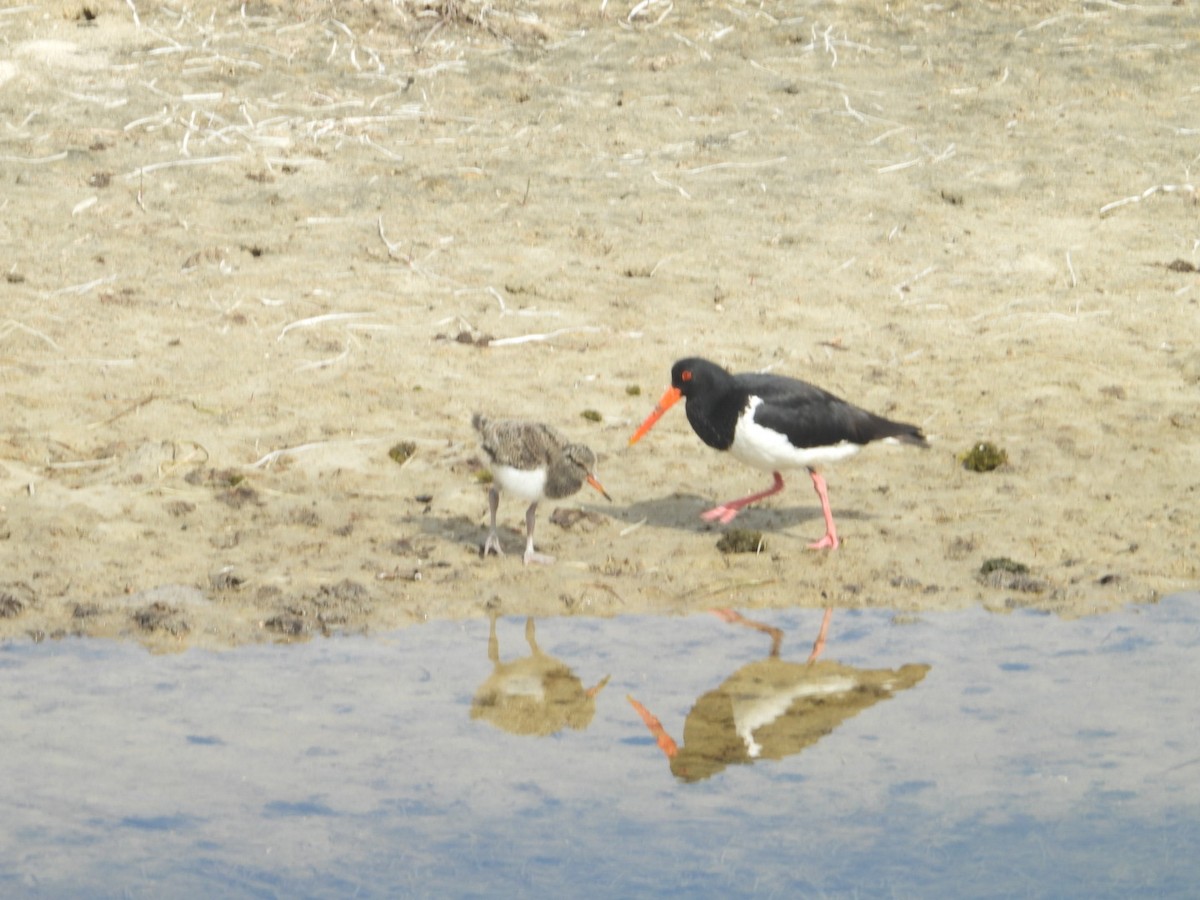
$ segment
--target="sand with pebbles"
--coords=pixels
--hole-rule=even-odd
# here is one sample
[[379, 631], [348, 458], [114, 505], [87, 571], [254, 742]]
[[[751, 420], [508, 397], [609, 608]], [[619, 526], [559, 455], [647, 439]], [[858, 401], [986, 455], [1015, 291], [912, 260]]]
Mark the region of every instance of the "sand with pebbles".
[[[1191, 172], [1200, 160], [1200, 16], [1194, 3], [1148, 6], [1094, 2], [1005, 4], [338, 3], [152, 4], [102, 1], [19, 6], [0, 11], [0, 386], [0, 636], [127, 635], [158, 649], [284, 639], [486, 614], [606, 615], [736, 606], [1035, 607], [1078, 616], [1197, 585], [1200, 569], [1200, 210]], [[684, 355], [799, 376], [930, 434], [932, 451], [877, 447], [826, 473], [845, 545], [832, 555], [804, 549], [823, 527], [807, 477], [733, 524], [764, 533], [760, 553], [722, 554], [702, 509], [766, 486], [770, 479], [702, 446], [676, 410], [634, 448], [627, 441]], [[590, 492], [541, 509], [540, 544], [560, 560], [551, 568], [521, 566], [523, 506], [501, 501], [506, 559], [480, 558], [487, 504], [470, 414], [542, 418], [597, 451], [611, 506]], [[984, 475], [964, 470], [957, 456], [982, 439], [1003, 447], [1009, 463]], [[1025, 573], [979, 574], [996, 557], [1025, 565]]]

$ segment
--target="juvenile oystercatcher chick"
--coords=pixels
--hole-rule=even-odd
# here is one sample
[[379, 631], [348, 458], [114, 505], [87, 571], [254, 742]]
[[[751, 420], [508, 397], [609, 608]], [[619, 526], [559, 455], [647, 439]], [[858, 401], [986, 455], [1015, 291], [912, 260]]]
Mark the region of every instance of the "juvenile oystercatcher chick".
[[496, 527], [496, 517], [501, 489], [530, 502], [526, 512], [527, 542], [524, 558], [525, 565], [532, 563], [548, 564], [554, 561], [553, 557], [535, 552], [533, 538], [537, 505], [542, 498], [561, 499], [577, 493], [586, 482], [611, 502], [610, 497], [595, 476], [596, 456], [586, 445], [568, 442], [561, 434], [543, 423], [517, 420], [493, 420], [477, 413], [472, 416], [472, 424], [480, 436], [482, 448], [489, 457], [493, 483], [489, 491], [490, 530], [484, 546], [484, 556], [491, 552], [503, 555]]
[[807, 468], [820, 501], [827, 531], [822, 539], [809, 545], [813, 549], [836, 549], [840, 543], [829, 503], [826, 482], [815, 466], [845, 459], [859, 452], [868, 442], [885, 441], [929, 447], [918, 426], [892, 421], [855, 406], [814, 385], [785, 376], [756, 373], [732, 374], [714, 363], [700, 358], [687, 358], [674, 363], [670, 385], [653, 411], [630, 438], [631, 445], [641, 439], [673, 404], [684, 397], [686, 415], [694, 431], [709, 447], [728, 452], [747, 465], [774, 473], [774, 484], [764, 491], [720, 505], [701, 514], [705, 520], [728, 524], [744, 507], [783, 490], [782, 469]]

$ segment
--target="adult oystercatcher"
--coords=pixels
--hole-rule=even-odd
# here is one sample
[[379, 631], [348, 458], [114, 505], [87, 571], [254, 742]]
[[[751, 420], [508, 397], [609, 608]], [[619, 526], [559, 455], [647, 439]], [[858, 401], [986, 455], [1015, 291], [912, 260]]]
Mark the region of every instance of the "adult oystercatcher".
[[701, 514], [706, 521], [731, 522], [743, 507], [783, 490], [782, 469], [807, 468], [821, 503], [826, 527], [825, 537], [809, 545], [811, 549], [837, 549], [839, 541], [828, 499], [827, 485], [815, 466], [852, 457], [868, 443], [879, 440], [929, 447], [918, 426], [891, 421], [855, 406], [814, 385], [784, 376], [756, 373], [732, 374], [709, 360], [688, 357], [673, 364], [671, 386], [632, 437], [629, 444], [637, 443], [679, 398], [686, 398], [685, 412], [694, 431], [709, 447], [728, 452], [744, 463], [773, 473], [774, 483], [769, 489], [720, 505]]
[[523, 562], [547, 564], [554, 562], [554, 557], [535, 552], [533, 537], [537, 505], [542, 498], [559, 499], [575, 494], [586, 482], [611, 502], [611, 498], [595, 476], [596, 456], [586, 445], [569, 442], [551, 427], [542, 423], [514, 420], [493, 420], [477, 413], [472, 416], [472, 425], [480, 435], [482, 448], [488, 456], [494, 481], [489, 491], [490, 530], [484, 546], [484, 557], [490, 552], [503, 555], [496, 528], [496, 518], [501, 488], [531, 503], [526, 512], [527, 541]]
[[820, 660], [833, 610], [826, 609], [818, 638], [806, 663], [787, 661], [779, 657], [784, 632], [767, 624], [746, 619], [734, 610], [712, 610], [727, 622], [744, 625], [769, 634], [773, 640], [767, 658], [744, 665], [724, 680], [719, 687], [700, 696], [687, 714], [683, 729], [683, 743], [678, 745], [653, 713], [630, 695], [626, 697], [668, 760], [672, 773], [682, 781], [697, 782], [717, 774], [730, 765], [782, 759], [801, 752], [832, 733], [841, 723], [921, 682], [931, 667], [924, 664], [908, 664], [896, 669], [866, 669]]

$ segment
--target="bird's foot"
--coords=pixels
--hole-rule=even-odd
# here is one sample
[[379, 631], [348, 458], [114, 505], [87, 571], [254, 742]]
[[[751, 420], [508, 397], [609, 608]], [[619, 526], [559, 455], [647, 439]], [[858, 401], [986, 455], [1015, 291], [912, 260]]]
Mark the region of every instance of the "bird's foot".
[[550, 555], [540, 553], [535, 551], [531, 547], [524, 553], [524, 564], [528, 566], [529, 564], [549, 565], [555, 563], [555, 557]]
[[718, 522], [721, 524], [727, 524], [732, 521], [739, 513], [742, 507], [734, 504], [724, 504], [706, 511], [701, 514], [701, 518], [708, 522]]
[[489, 553], [494, 553], [498, 556], [505, 556], [500, 544], [497, 532], [493, 531], [488, 535], [483, 548], [482, 556], [486, 558]]
[[840, 544], [840, 541], [835, 533], [827, 532], [823, 538], [815, 542], [808, 544], [808, 549], [820, 550], [825, 549], [832, 550], [836, 550]]

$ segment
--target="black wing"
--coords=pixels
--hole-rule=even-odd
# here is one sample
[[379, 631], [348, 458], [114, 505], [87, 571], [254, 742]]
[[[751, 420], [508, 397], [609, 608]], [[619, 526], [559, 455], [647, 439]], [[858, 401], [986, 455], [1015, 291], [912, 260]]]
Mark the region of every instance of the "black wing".
[[738, 376], [738, 382], [753, 396], [760, 397], [763, 402], [755, 408], [754, 419], [756, 423], [784, 434], [793, 445], [800, 448], [831, 446], [844, 442], [862, 445], [885, 438], [894, 438], [906, 443], [925, 446], [925, 440], [919, 428], [909, 424], [892, 421], [855, 406], [820, 388], [799, 380], [780, 376], [753, 373]]

